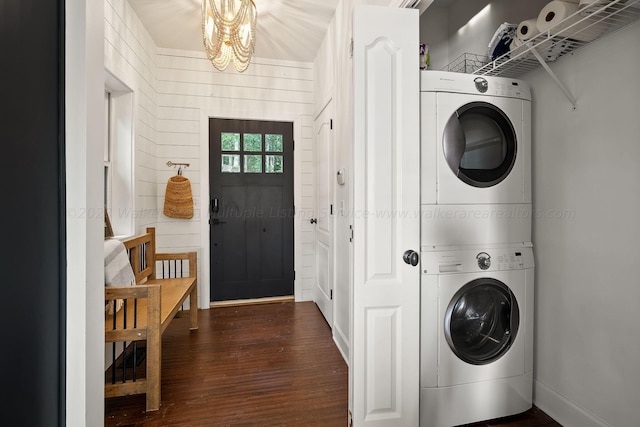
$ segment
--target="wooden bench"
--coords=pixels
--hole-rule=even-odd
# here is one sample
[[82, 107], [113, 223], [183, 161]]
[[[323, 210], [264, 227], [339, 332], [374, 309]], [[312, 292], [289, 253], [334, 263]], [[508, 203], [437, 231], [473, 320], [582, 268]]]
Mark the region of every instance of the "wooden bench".
[[[110, 343], [114, 362], [105, 374], [105, 398], [146, 393], [146, 411], [158, 410], [160, 405], [161, 345], [161, 335], [181, 308], [187, 297], [190, 297], [189, 317], [191, 330], [198, 329], [197, 292], [197, 259], [196, 252], [167, 254], [155, 253], [155, 228], [147, 228], [147, 232], [123, 242], [128, 252], [130, 261], [135, 277], [135, 286], [115, 287], [105, 287], [105, 303], [122, 300], [122, 307], [115, 315], [105, 312], [105, 343]], [[147, 369], [136, 369], [143, 357]], [[146, 341], [145, 347], [140, 341]], [[118, 356], [118, 350], [123, 351]]]

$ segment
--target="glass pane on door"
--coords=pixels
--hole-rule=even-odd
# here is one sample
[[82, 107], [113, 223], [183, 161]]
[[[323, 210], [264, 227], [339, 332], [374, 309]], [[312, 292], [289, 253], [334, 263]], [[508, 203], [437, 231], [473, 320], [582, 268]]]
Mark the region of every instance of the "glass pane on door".
[[265, 155], [265, 173], [283, 173], [283, 156], [279, 155]]
[[240, 151], [240, 133], [227, 133], [223, 132], [221, 135], [221, 145], [222, 151]]
[[244, 173], [262, 173], [262, 155], [244, 155]]
[[265, 134], [265, 151], [270, 152], [283, 152], [283, 135], [275, 134]]
[[234, 154], [221, 154], [221, 171], [224, 173], [240, 173], [240, 155]]
[[262, 134], [254, 134], [244, 133], [244, 151], [258, 152], [262, 151]]

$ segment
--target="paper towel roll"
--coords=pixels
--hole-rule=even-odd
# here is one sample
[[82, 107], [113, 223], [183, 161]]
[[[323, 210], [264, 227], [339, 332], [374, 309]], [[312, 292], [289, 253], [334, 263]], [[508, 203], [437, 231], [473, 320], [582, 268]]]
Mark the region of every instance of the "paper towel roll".
[[518, 26], [516, 32], [516, 38], [522, 42], [527, 41], [539, 34], [539, 30], [537, 28], [537, 19], [529, 19], [521, 22]]
[[600, 36], [603, 30], [602, 25], [592, 25], [594, 21], [586, 20], [577, 24], [583, 17], [578, 14], [578, 4], [565, 1], [554, 0], [547, 4], [541, 11], [536, 21], [537, 29], [541, 32], [548, 32], [552, 35], [557, 35], [561, 37], [569, 37], [576, 40], [588, 42]]

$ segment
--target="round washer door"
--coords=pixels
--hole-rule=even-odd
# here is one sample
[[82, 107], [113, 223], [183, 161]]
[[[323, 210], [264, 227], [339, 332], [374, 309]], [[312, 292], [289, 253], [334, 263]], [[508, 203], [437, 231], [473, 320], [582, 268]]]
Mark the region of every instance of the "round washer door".
[[446, 339], [450, 347], [457, 357], [468, 363], [476, 365], [488, 364], [502, 357], [509, 349], [516, 337], [519, 325], [519, 308], [515, 296], [506, 284], [493, 278], [483, 278], [473, 280], [465, 285], [455, 294], [450, 302], [446, 311], [444, 325]]
[[485, 102], [473, 102], [460, 107], [450, 118], [444, 128], [443, 139], [444, 156], [449, 167], [460, 180], [472, 186], [482, 188], [494, 186], [504, 180], [509, 174], [515, 163], [517, 152], [517, 140], [514, 128], [511, 122], [504, 112], [495, 106]]

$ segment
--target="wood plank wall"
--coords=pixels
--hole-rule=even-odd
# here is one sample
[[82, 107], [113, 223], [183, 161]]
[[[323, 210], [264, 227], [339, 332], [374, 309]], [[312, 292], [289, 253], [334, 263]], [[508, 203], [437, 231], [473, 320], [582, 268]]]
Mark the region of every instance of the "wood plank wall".
[[134, 181], [134, 212], [118, 212], [111, 215], [134, 215], [134, 230], [140, 234], [149, 226], [155, 226], [158, 215], [157, 204], [157, 89], [157, 49], [152, 39], [126, 0], [105, 0], [105, 69], [131, 88], [134, 93]]
[[[254, 57], [248, 70], [238, 74], [232, 66], [223, 73], [215, 70], [202, 51], [182, 51], [157, 47], [126, 0], [105, 0], [105, 67], [134, 89], [135, 141], [135, 230], [140, 231], [149, 226], [156, 226], [158, 251], [197, 251], [200, 257], [203, 245], [208, 244], [208, 236], [202, 236], [200, 208], [205, 201], [200, 198], [202, 168], [207, 166], [208, 158], [202, 158], [201, 146], [208, 136], [202, 134], [207, 125], [200, 122], [207, 117], [294, 121], [296, 150], [300, 150], [300, 166], [295, 172], [296, 208], [303, 213], [297, 218], [296, 259], [297, 280], [301, 280], [302, 300], [312, 300], [315, 271], [315, 230], [308, 220], [314, 216], [316, 187], [313, 138], [313, 64]], [[183, 175], [190, 179], [194, 198], [194, 217], [190, 220], [168, 218], [162, 214], [166, 182], [177, 171], [165, 165], [169, 161], [190, 163]], [[208, 260], [198, 259], [199, 268]]]

